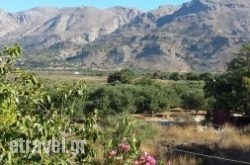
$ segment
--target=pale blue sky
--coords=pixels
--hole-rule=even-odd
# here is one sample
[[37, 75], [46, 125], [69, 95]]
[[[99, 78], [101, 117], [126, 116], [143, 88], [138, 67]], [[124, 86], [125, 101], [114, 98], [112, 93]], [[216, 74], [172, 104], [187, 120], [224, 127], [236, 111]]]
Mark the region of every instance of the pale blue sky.
[[158, 6], [163, 5], [168, 5], [166, 4], [173, 5], [180, 5], [183, 3], [192, 0], [0, 0], [0, 9], [3, 9], [9, 12], [14, 12], [21, 11], [35, 7], [40, 6], [53, 6], [61, 8], [61, 7], [65, 7], [86, 6], [91, 6], [101, 8], [108, 8], [114, 6], [122, 6], [133, 7], [137, 7], [144, 11], [146, 11], [158, 8]]

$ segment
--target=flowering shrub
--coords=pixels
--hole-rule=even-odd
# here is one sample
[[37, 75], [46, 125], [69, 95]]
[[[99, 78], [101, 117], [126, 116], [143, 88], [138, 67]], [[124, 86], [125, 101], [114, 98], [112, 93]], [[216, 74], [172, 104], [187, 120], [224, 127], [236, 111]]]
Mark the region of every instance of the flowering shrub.
[[[131, 152], [130, 148], [130, 144], [127, 142], [121, 142], [116, 148], [108, 151], [107, 152], [105, 156], [105, 164], [113, 165], [120, 165], [118, 164], [125, 165], [127, 164], [132, 165], [130, 164], [139, 165], [156, 165], [156, 159], [151, 155], [150, 155], [146, 152], [144, 152], [137, 156], [138, 155], [134, 153], [136, 152]], [[138, 153], [137, 151], [136, 153]]]
[[105, 147], [104, 158], [104, 164], [107, 165], [156, 165], [156, 159], [152, 156], [145, 152], [140, 153], [139, 149], [140, 145], [140, 142], [136, 139], [135, 134], [131, 135], [130, 128], [131, 124], [126, 118], [119, 126], [118, 131], [114, 134], [114, 138], [111, 140], [109, 142]]

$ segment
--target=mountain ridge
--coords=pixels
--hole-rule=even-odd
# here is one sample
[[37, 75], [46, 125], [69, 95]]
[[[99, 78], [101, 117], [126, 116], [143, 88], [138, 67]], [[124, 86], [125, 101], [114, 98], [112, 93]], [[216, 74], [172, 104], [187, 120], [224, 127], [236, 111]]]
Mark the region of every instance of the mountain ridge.
[[[22, 12], [12, 14], [5, 12], [5, 14], [0, 14], [0, 25], [2, 19], [7, 21], [1, 28], [0, 39], [4, 44], [16, 42], [20, 42], [24, 47], [25, 56], [24, 59], [25, 66], [32, 67], [54, 67], [71, 66], [81, 68], [110, 69], [130, 67], [155, 70], [170, 71], [216, 71], [220, 72], [225, 70], [227, 62], [231, 60], [234, 54], [243, 42], [250, 41], [250, 20], [247, 15], [250, 15], [250, 2], [243, 0], [193, 0], [180, 6], [171, 6], [167, 5], [161, 6], [157, 9], [146, 12], [134, 8], [116, 7], [105, 9], [101, 9], [90, 7], [85, 7], [65, 8], [61, 9], [55, 8], [35, 8]], [[44, 12], [49, 14], [44, 17]], [[4, 28], [7, 29], [5, 33]]]
[[18, 42], [21, 44], [24, 50], [26, 64], [36, 68], [36, 65], [48, 66], [54, 63], [63, 63], [64, 58], [76, 53], [83, 45], [88, 43], [103, 35], [110, 33], [117, 29], [120, 26], [128, 22], [136, 15], [141, 12], [137, 9], [133, 9], [122, 7], [115, 7], [105, 10], [92, 7], [75, 7], [73, 8], [69, 7], [65, 8], [41, 7], [37, 7], [22, 12], [12, 13], [5, 12], [0, 15], [0, 19], [9, 21], [2, 26], [1, 25], [0, 41], [2, 42], [1, 46]]
[[[250, 7], [250, 3], [246, 1], [244, 2], [237, 0], [236, 1], [230, 0], [214, 1], [216, 0], [194, 0], [190, 2], [185, 3], [171, 14], [165, 15], [159, 18], [154, 19], [146, 17], [153, 13], [144, 13], [132, 20], [130, 24], [127, 24], [105, 38], [97, 40], [89, 45], [84, 46], [82, 50], [74, 60], [78, 60], [83, 62], [83, 66], [92, 67], [90, 66], [98, 67], [100, 66], [110, 68], [117, 66], [123, 67], [130, 66], [142, 68], [146, 68], [159, 70], [176, 71], [216, 71], [221, 72], [225, 70], [226, 66], [242, 43], [250, 40], [250, 21], [248, 17]], [[124, 61], [117, 63], [112, 58], [118, 56]], [[106, 55], [104, 60], [100, 60], [90, 61]], [[110, 49], [103, 54], [103, 47]], [[204, 6], [202, 10], [199, 6]], [[198, 6], [197, 10], [193, 9]], [[88, 47], [92, 48], [91, 52]], [[98, 47], [98, 45], [103, 45]]]

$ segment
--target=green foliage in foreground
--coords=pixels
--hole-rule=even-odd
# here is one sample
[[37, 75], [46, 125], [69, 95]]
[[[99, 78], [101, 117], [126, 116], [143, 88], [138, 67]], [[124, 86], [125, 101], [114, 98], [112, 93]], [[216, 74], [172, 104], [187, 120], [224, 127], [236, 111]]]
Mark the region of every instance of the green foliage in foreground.
[[[53, 88], [53, 91], [39, 83], [32, 74], [28, 74], [22, 70], [15, 67], [14, 68], [16, 60], [21, 54], [21, 48], [17, 45], [10, 47], [6, 47], [0, 54], [0, 138], [0, 164], [66, 164], [85, 163], [89, 164], [94, 156], [95, 153], [91, 145], [96, 139], [98, 134], [94, 126], [96, 121], [95, 111], [82, 112], [83, 116], [83, 125], [78, 125], [72, 122], [72, 118], [75, 111], [83, 111], [83, 108], [79, 104], [80, 101], [84, 101], [86, 97], [86, 87], [84, 83], [78, 82], [72, 85], [60, 87], [58, 86]], [[40, 152], [14, 153], [10, 151], [9, 144], [11, 140], [20, 139], [33, 141], [44, 141], [54, 139], [60, 139], [65, 136], [67, 146], [69, 143], [69, 139], [73, 137], [75, 139], [83, 139], [87, 141], [87, 145], [85, 145], [85, 152], [77, 154], [65, 153], [48, 153]], [[29, 148], [32, 148], [33, 144], [30, 144]]]
[[[81, 82], [77, 82], [71, 85], [66, 85], [44, 86], [37, 80], [35, 76], [15, 67], [15, 61], [20, 56], [21, 50], [18, 45], [6, 48], [1, 53], [0, 82], [0, 123], [0, 164], [43, 164], [47, 165], [54, 164], [62, 165], [71, 164], [96, 164], [95, 142], [99, 139], [99, 134], [97, 130], [97, 125], [96, 110], [83, 109], [88, 94], [85, 83]], [[149, 163], [155, 165], [156, 161], [154, 157], [145, 153], [140, 154], [139, 149], [139, 142], [134, 135], [131, 139], [131, 126], [128, 120], [124, 120], [110, 139], [102, 139], [105, 142], [104, 159], [99, 163], [104, 164], [115, 165], [119, 163], [126, 164], [130, 164], [136, 161], [143, 165]], [[32, 142], [38, 141], [59, 140], [64, 137], [66, 140], [66, 146], [70, 146], [70, 140], [85, 140], [84, 153], [55, 153], [37, 150], [33, 150], [34, 145]], [[18, 148], [18, 152], [14, 153], [10, 150], [10, 141], [20, 139], [29, 140], [28, 146], [32, 150], [28, 150], [27, 145], [23, 145], [25, 152]], [[76, 112], [81, 112], [81, 124], [75, 122]], [[115, 153], [111, 150], [117, 148]], [[113, 107], [118, 108], [119, 104]], [[111, 154], [107, 156], [107, 152]], [[113, 100], [115, 102], [120, 100]], [[110, 153], [110, 148], [112, 153]]]

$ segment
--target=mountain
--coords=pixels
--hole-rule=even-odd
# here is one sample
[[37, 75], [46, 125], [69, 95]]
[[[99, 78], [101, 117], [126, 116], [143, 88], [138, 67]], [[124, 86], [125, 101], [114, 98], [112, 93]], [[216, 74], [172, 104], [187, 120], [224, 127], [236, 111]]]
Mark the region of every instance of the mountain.
[[51, 62], [53, 64], [62, 62], [67, 57], [76, 54], [76, 52], [80, 50], [82, 46], [93, 41], [101, 36], [106, 35], [116, 30], [116, 29], [129, 22], [141, 12], [137, 9], [121, 7], [115, 7], [104, 10], [91, 7], [64, 8], [60, 9], [51, 7], [38, 7], [26, 11], [15, 13], [8, 13], [1, 10], [0, 15], [0, 37], [1, 45], [9, 44], [19, 42], [23, 47], [26, 60], [26, 64], [35, 67], [36, 65], [49, 66]]
[[230, 61], [236, 51], [243, 42], [249, 41], [250, 37], [250, 1], [240, 0], [195, 0], [183, 4], [180, 8], [176, 8], [172, 10], [166, 10], [171, 11], [162, 15], [157, 14], [161, 9], [140, 14], [129, 23], [121, 27], [111, 34], [101, 37], [90, 44], [84, 46], [77, 56], [67, 59], [70, 61], [81, 61], [83, 66], [99, 68], [132, 67], [172, 71], [187, 71], [191, 70], [198, 71], [225, 71], [226, 63]]
[[140, 10], [121, 7], [117, 7], [106, 9], [99, 9], [91, 7], [65, 8], [61, 9], [48, 7], [31, 9], [23, 12], [15, 13], [8, 13], [0, 10], [0, 42], [4, 44], [19, 42], [23, 45], [25, 54], [24, 59], [24, 65], [30, 67], [76, 67], [104, 69], [114, 69], [128, 67], [167, 71], [214, 71], [219, 72], [224, 71], [227, 63], [232, 59], [233, 55], [239, 48], [242, 43], [250, 40], [250, 1], [244, 0], [192, 0], [191, 2], [185, 3], [181, 6], [161, 6], [157, 9], [146, 12], [141, 12]]

